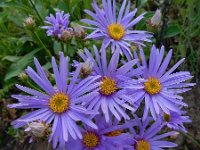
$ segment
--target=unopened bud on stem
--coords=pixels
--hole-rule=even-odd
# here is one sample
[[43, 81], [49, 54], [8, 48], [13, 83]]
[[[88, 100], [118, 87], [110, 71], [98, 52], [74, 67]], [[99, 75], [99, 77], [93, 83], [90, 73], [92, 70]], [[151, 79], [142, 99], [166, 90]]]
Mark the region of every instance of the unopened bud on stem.
[[153, 27], [158, 27], [160, 25], [161, 21], [161, 17], [162, 15], [160, 9], [157, 9], [155, 13], [151, 19], [149, 20], [149, 24]]
[[73, 26], [75, 36], [79, 38], [84, 39], [86, 35], [85, 30], [83, 29], [84, 28], [77, 24]]
[[24, 72], [23, 72], [18, 75], [18, 76], [21, 81], [26, 81], [28, 78], [27, 74]]
[[73, 35], [72, 31], [68, 30], [65, 30], [62, 32], [61, 39], [63, 42], [67, 42], [72, 39]]
[[46, 137], [50, 132], [49, 125], [48, 125], [43, 122], [35, 122], [37, 121], [29, 123], [28, 124], [28, 128], [24, 131], [28, 131], [35, 137], [40, 137], [38, 138]]
[[86, 77], [90, 75], [93, 69], [94, 64], [93, 63], [90, 59], [88, 59], [82, 64], [81, 73], [81, 77], [85, 78]]
[[30, 29], [34, 28], [35, 26], [35, 20], [31, 17], [29, 17], [25, 19], [24, 22], [24, 26]]

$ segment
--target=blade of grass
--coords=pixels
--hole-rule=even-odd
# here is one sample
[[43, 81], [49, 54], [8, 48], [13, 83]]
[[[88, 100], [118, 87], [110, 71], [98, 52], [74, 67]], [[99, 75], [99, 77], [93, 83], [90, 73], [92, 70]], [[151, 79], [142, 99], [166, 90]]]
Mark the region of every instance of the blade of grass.
[[184, 134], [184, 136], [191, 140], [194, 144], [200, 148], [200, 143], [193, 138], [190, 134]]
[[44, 24], [43, 20], [38, 11], [32, 0], [29, 0], [32, 6], [36, 13], [42, 24]]

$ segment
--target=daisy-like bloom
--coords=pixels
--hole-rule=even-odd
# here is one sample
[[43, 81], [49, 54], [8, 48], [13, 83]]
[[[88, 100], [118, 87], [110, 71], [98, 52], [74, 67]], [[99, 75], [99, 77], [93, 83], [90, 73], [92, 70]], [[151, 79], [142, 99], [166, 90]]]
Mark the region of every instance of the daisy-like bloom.
[[189, 116], [184, 116], [185, 112], [186, 113], [185, 111], [181, 111], [181, 113], [174, 112], [170, 111], [170, 114], [162, 113], [161, 118], [166, 126], [171, 129], [173, 129], [179, 131], [187, 132], [187, 131], [184, 126], [184, 123], [189, 123], [192, 121], [189, 118]]
[[85, 61], [89, 59], [93, 65], [93, 70], [91, 74], [91, 76], [101, 76], [101, 84], [99, 88], [98, 94], [94, 93], [97, 94], [92, 98], [94, 99], [89, 99], [82, 103], [84, 106], [90, 109], [94, 109], [95, 111], [99, 111], [101, 110], [105, 116], [107, 122], [109, 119], [109, 115], [110, 113], [114, 115], [118, 120], [121, 120], [121, 116], [125, 119], [129, 119], [129, 116], [126, 114], [125, 109], [127, 109], [133, 112], [135, 111], [135, 110], [134, 106], [129, 104], [129, 102], [133, 99], [124, 91], [127, 90], [123, 88], [122, 89], [121, 84], [126, 84], [127, 77], [129, 79], [131, 78], [129, 77], [142, 73], [142, 68], [135, 69], [131, 71], [130, 71], [137, 62], [139, 60], [133, 60], [126, 63], [120, 67], [118, 67], [119, 57], [119, 50], [118, 48], [112, 56], [109, 63], [107, 63], [107, 60], [106, 49], [103, 45], [101, 49], [101, 55], [98, 50], [94, 45], [94, 49], [95, 57], [97, 58], [93, 58], [92, 54], [85, 48], [85, 53], [79, 52], [80, 57]]
[[97, 115], [99, 116], [95, 116], [95, 121], [98, 127], [98, 130], [93, 129], [87, 126], [86, 125], [84, 130], [82, 130], [83, 138], [81, 139], [73, 140], [69, 141], [66, 145], [66, 150], [72, 149], [75, 150], [109, 150], [107, 149], [114, 150], [124, 150], [124, 148], [129, 147], [129, 142], [126, 141], [127, 137], [128, 138], [130, 139], [131, 137], [129, 133], [124, 133], [124, 129], [128, 128], [129, 127], [125, 124], [123, 125], [119, 124], [119, 121], [115, 119], [113, 120], [109, 120], [109, 122], [106, 122], [104, 117]]
[[50, 16], [46, 17], [45, 23], [49, 24], [47, 26], [43, 26], [40, 28], [46, 29], [46, 32], [47, 36], [55, 37], [57, 38], [61, 38], [63, 32], [67, 30], [71, 30], [72, 29], [68, 27], [69, 23], [69, 16], [71, 15], [67, 14], [64, 14], [64, 11], [57, 11], [55, 16], [54, 17], [51, 13]]
[[88, 39], [93, 39], [97, 40], [99, 39], [103, 39], [103, 44], [107, 46], [110, 44], [112, 48], [111, 47], [112, 52], [114, 51], [116, 46], [120, 47], [121, 51], [120, 53], [125, 52], [124, 53], [128, 59], [132, 54], [130, 50], [131, 45], [130, 43], [132, 42], [138, 45], [144, 45], [143, 43], [144, 41], [151, 42], [150, 37], [152, 37], [152, 35], [144, 31], [134, 30], [133, 29], [133, 28], [140, 20], [144, 18], [144, 13], [133, 19], [137, 11], [137, 8], [130, 12], [130, 8], [131, 4], [129, 0], [127, 5], [127, 0], [124, 0], [117, 16], [116, 11], [116, 0], [102, 0], [103, 5], [103, 9], [100, 9], [97, 4], [95, 0], [94, 0], [92, 4], [92, 6], [95, 12], [91, 12], [90, 10], [85, 10], [86, 13], [91, 16], [94, 20], [86, 19], [81, 20], [85, 23], [93, 26], [91, 27], [85, 27], [93, 30], [94, 31], [85, 38]]
[[[127, 122], [133, 135], [133, 138], [131, 142], [129, 139], [130, 145], [132, 142], [133, 148], [130, 148], [130, 150], [132, 149], [139, 150], [163, 150], [163, 148], [170, 148], [175, 147], [178, 145], [176, 144], [168, 141], [162, 140], [165, 138], [171, 136], [176, 135], [176, 132], [174, 131], [169, 132], [162, 134], [158, 134], [164, 126], [160, 123], [162, 123], [160, 119], [157, 119], [154, 123], [150, 125], [150, 123], [153, 119], [149, 117], [143, 122], [142, 121], [142, 120], [135, 115], [135, 119], [130, 121], [131, 122]], [[134, 129], [137, 128], [139, 129], [139, 131]]]
[[[164, 46], [162, 46], [160, 50], [153, 46], [152, 47], [148, 63], [147, 62], [143, 51], [140, 46], [140, 55], [143, 67], [145, 67], [143, 74], [139, 77], [142, 78], [138, 80], [134, 80], [127, 81], [128, 87], [133, 95], [134, 103], [136, 100], [139, 104], [144, 98], [145, 104], [143, 118], [144, 121], [148, 115], [149, 109], [155, 121], [157, 117], [163, 110], [166, 114], [170, 114], [170, 110], [171, 111], [179, 113], [180, 111], [179, 106], [187, 106], [187, 104], [182, 101], [183, 97], [178, 94], [188, 91], [192, 88], [189, 87], [196, 85], [193, 83], [184, 82], [192, 78], [189, 71], [182, 71], [173, 73], [184, 60], [182, 59], [176, 63], [173, 67], [168, 70], [166, 69], [169, 65], [172, 55], [172, 50], [170, 50], [165, 58], [163, 58], [164, 54]], [[135, 52], [135, 58], [138, 58], [137, 54]], [[136, 65], [140, 66], [140, 62]]]
[[35, 64], [37, 72], [36, 72], [30, 67], [26, 68], [26, 72], [31, 79], [42, 89], [39, 91], [20, 85], [16, 85], [18, 89], [22, 90], [24, 92], [30, 95], [14, 95], [11, 97], [18, 99], [19, 102], [16, 104], [12, 104], [8, 105], [9, 108], [30, 109], [37, 109], [23, 116], [12, 122], [12, 125], [16, 128], [18, 128], [32, 122], [40, 120], [47, 124], [52, 125], [52, 132], [50, 136], [49, 141], [53, 140], [53, 147], [55, 148], [59, 141], [60, 147], [64, 147], [65, 142], [68, 141], [70, 135], [73, 139], [82, 138], [82, 135], [76, 122], [77, 121], [81, 121], [91, 127], [96, 129], [97, 127], [90, 119], [85, 116], [88, 114], [96, 114], [96, 112], [92, 111], [81, 106], [78, 104], [84, 101], [90, 99], [94, 94], [93, 90], [94, 90], [101, 84], [93, 81], [98, 80], [99, 76], [93, 77], [89, 77], [77, 83], [79, 74], [80, 72], [81, 66], [78, 66], [73, 76], [69, 81], [68, 76], [68, 58], [64, 57], [64, 53], [60, 53], [60, 63], [58, 68], [54, 57], [52, 57], [52, 65], [56, 83], [55, 88], [49, 81], [44, 70], [39, 63], [37, 59], [34, 59]]

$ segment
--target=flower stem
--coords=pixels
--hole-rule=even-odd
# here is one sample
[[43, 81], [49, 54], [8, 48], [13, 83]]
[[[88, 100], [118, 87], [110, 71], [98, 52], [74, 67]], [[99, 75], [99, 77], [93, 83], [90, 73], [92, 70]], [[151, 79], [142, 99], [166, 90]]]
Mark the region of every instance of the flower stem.
[[51, 57], [52, 56], [50, 52], [46, 47], [38, 35], [35, 31], [33, 31], [34, 35], [35, 35], [42, 46], [45, 50], [49, 57]]
[[26, 80], [28, 85], [32, 88], [41, 92], [43, 92], [41, 89], [33, 85], [35, 84], [31, 83], [29, 79]]
[[68, 51], [69, 52], [68, 48], [69, 50], [69, 43], [66, 43], [65, 47], [65, 51], [67, 52], [65, 52], [67, 56], [69, 55]]

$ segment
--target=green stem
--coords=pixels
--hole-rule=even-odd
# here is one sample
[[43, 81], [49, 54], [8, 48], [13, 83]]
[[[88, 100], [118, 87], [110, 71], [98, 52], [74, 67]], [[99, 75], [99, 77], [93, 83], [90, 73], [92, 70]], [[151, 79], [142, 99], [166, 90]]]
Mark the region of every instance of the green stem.
[[60, 42], [61, 46], [61, 51], [64, 52], [65, 52], [65, 48], [64, 45], [66, 45], [62, 42]]
[[63, 48], [64, 53], [68, 56], [69, 55], [68, 52], [69, 43], [65, 43], [64, 45], [63, 43], [64, 50]]
[[28, 78], [27, 81], [27, 83], [31, 88], [41, 92], [43, 93], [43, 91], [39, 88], [33, 85], [34, 84], [30, 82]]
[[65, 50], [66, 48], [66, 52], [67, 56], [69, 55], [68, 51], [69, 53], [69, 43], [67, 43], [66, 46]]
[[34, 31], [33, 30], [34, 35], [35, 35], [42, 46], [45, 50], [49, 57], [50, 56], [51, 58], [51, 54], [50, 51], [49, 51], [41, 40], [37, 33]]
[[29, 0], [32, 6], [40, 20], [42, 24], [44, 24], [43, 20], [39, 13], [37, 9], [32, 1], [33, 0]]

